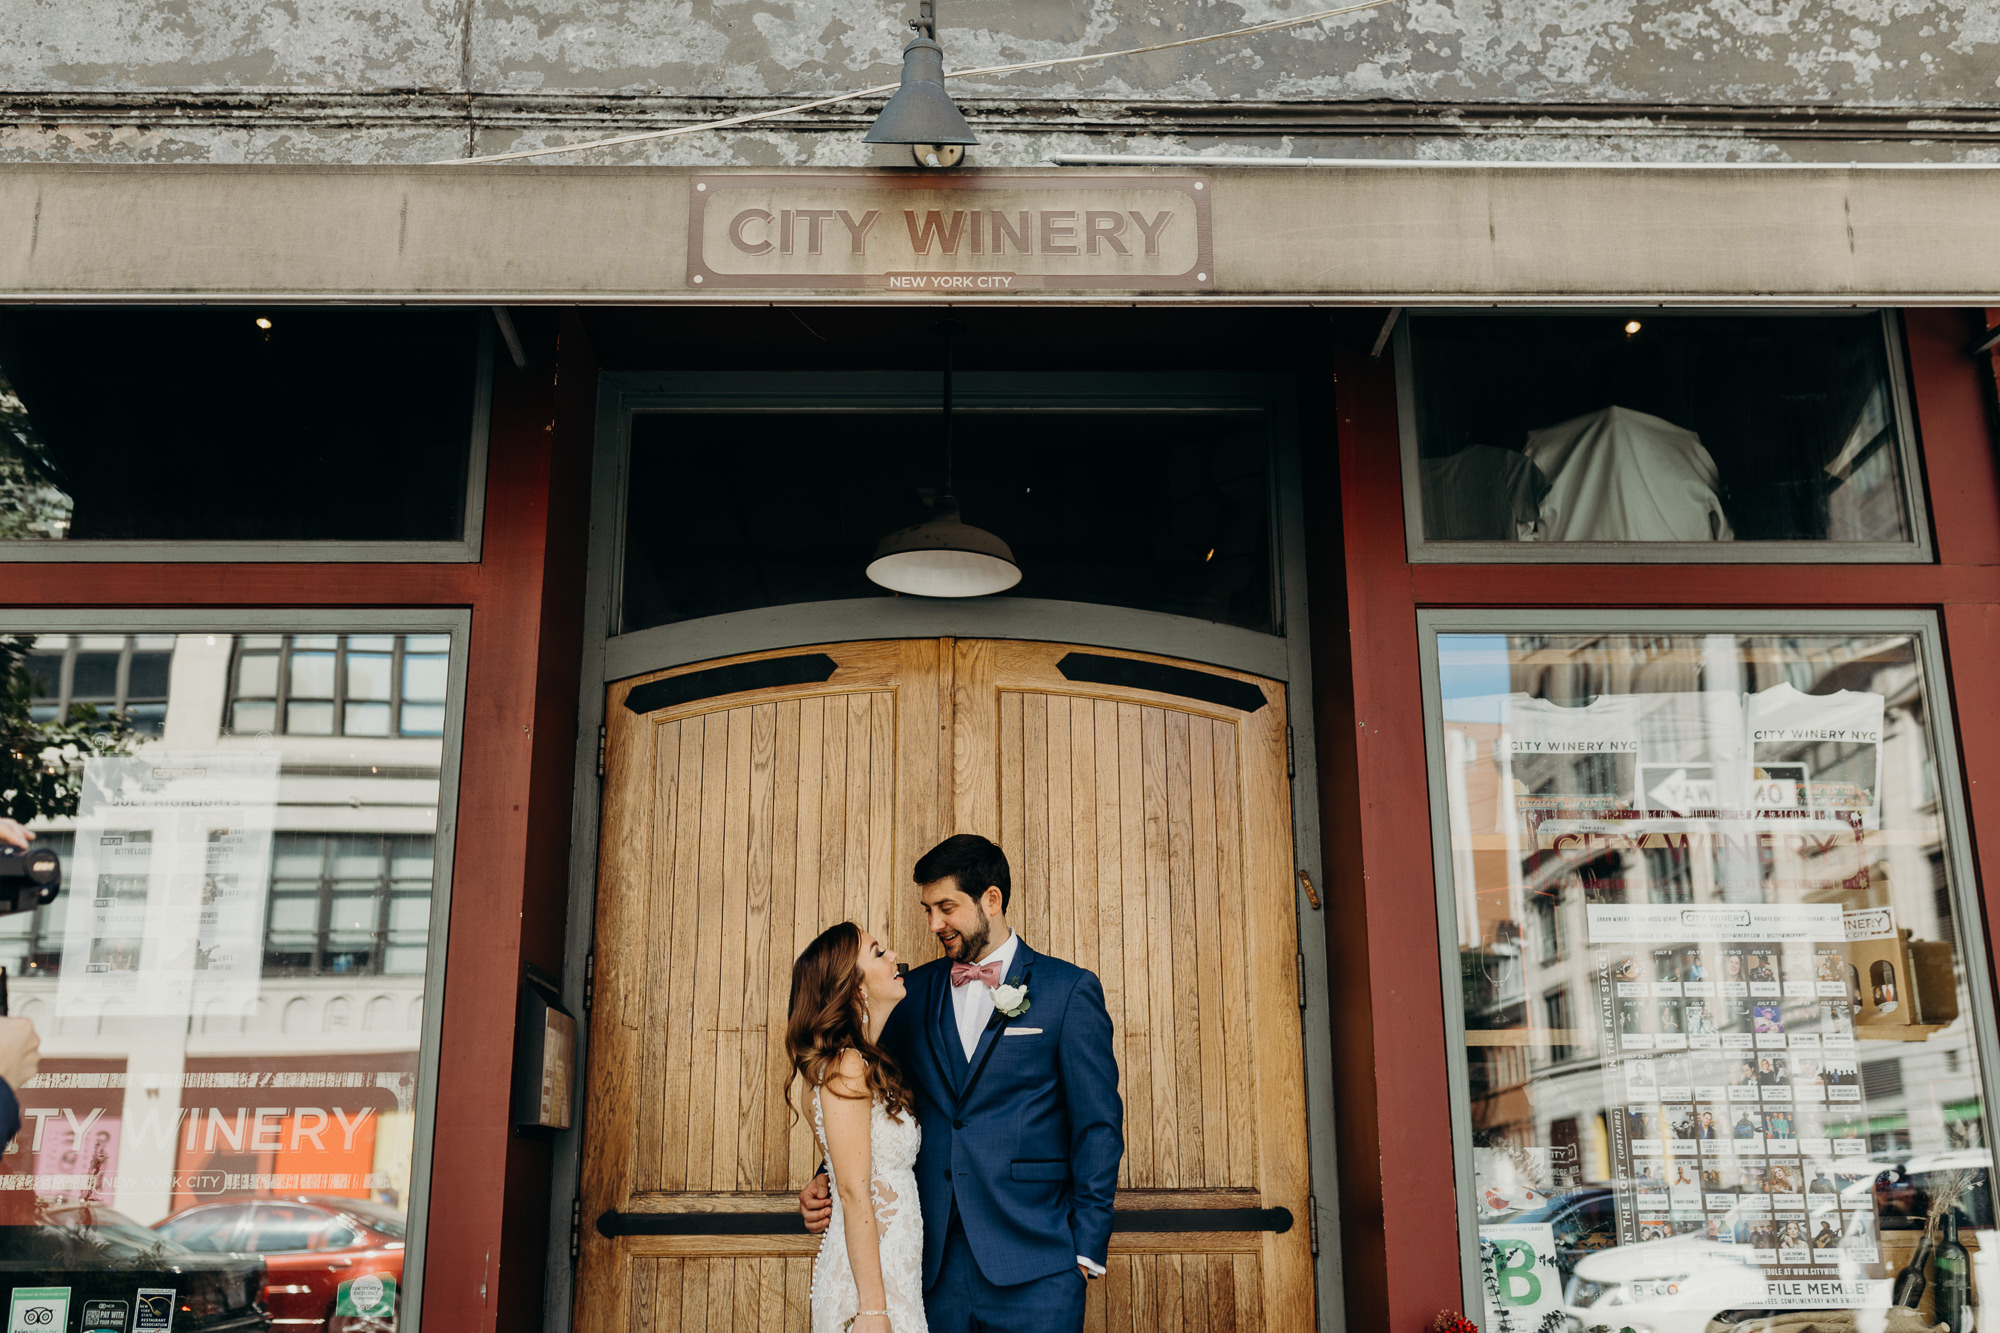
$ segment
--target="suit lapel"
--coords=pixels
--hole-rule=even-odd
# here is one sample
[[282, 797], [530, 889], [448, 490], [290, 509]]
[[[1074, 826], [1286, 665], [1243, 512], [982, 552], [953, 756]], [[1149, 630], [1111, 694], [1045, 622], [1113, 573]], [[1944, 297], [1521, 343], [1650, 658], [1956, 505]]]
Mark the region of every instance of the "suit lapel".
[[949, 965], [947, 962], [939, 971], [932, 984], [935, 993], [926, 1025], [931, 1053], [945, 1086], [956, 1093], [963, 1079], [966, 1065], [958, 1036], [949, 980]]
[[[989, 1021], [981, 1033], [973, 1054], [970, 1073], [958, 1091], [958, 1105], [962, 1108], [971, 1095], [992, 1054], [992, 1049], [999, 1039], [1001, 1033], [1012, 1020], [996, 1007]], [[1015, 986], [1023, 984], [1035, 955], [1023, 939], [1017, 945], [1004, 985]]]

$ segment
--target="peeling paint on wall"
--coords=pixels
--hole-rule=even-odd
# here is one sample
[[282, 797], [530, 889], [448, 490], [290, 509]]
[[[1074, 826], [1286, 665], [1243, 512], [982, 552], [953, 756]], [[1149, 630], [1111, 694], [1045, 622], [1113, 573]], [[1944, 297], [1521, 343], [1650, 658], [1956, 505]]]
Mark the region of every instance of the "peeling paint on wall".
[[[1286, 155], [1785, 160], [1988, 160], [2000, 131], [2000, 5], [1991, 0], [1403, 0], [1380, 9], [1259, 37], [957, 84], [954, 90], [986, 142], [974, 159], [995, 166], [1060, 151], [1227, 151]], [[409, 161], [562, 142], [894, 81], [911, 5], [898, 0], [13, 0], [9, 41], [0, 47], [0, 155], [36, 160]], [[1215, 32], [1297, 13], [1323, 0], [1229, 0], [1225, 3], [1001, 0], [975, 7], [944, 0], [940, 30], [950, 66], [964, 68], [1119, 48]], [[621, 151], [609, 160], [824, 165], [876, 160], [831, 121], [685, 139]], [[1342, 108], [1382, 107], [1369, 124], [1279, 125], [1265, 107]], [[1758, 128], [1758, 109], [1821, 121], [1811, 132]], [[271, 94], [260, 108], [206, 106], [213, 93]], [[1470, 125], [1443, 126], [1439, 108], [1487, 107]], [[1696, 125], [1679, 112], [1718, 107], [1747, 114]], [[1945, 128], [1928, 140], [1907, 122], [1927, 115]], [[1176, 109], [1186, 107], [1200, 132], [1175, 132]], [[1901, 129], [1859, 112], [1906, 112]], [[596, 112], [577, 115], [576, 99], [598, 99]], [[1234, 128], [1222, 107], [1248, 108]], [[1490, 108], [1518, 106], [1513, 124]]]

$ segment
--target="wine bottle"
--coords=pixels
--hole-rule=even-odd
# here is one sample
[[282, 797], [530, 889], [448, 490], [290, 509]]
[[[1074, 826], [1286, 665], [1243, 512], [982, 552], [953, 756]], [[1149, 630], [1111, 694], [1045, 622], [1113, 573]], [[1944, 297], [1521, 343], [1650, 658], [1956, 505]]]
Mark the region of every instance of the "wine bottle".
[[1892, 1304], [1913, 1309], [1919, 1308], [1927, 1283], [1927, 1270], [1935, 1247], [1931, 1233], [1927, 1229], [1923, 1234], [1909, 1263], [1898, 1272], [1892, 1287]]
[[1969, 1254], [1958, 1238], [1958, 1218], [1955, 1210], [1946, 1213], [1942, 1221], [1942, 1239], [1936, 1250], [1933, 1266], [1935, 1318], [1949, 1325], [1950, 1333], [1965, 1333], [1966, 1316], [1971, 1306], [1971, 1282]]

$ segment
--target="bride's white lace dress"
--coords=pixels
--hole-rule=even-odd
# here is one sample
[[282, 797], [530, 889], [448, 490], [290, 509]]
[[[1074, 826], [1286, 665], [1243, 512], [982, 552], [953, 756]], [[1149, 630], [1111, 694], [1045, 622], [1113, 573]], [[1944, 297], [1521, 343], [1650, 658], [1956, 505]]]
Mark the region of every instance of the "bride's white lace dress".
[[[891, 1117], [878, 1097], [870, 1110], [870, 1144], [873, 1174], [870, 1191], [876, 1218], [886, 1302], [892, 1333], [928, 1333], [922, 1298], [922, 1221], [913, 1169], [922, 1137], [914, 1111], [906, 1111], [901, 1120]], [[825, 1137], [820, 1088], [813, 1089], [814, 1133], [828, 1169], [833, 1205], [832, 1221], [823, 1236], [814, 1268], [811, 1291], [812, 1333], [839, 1333], [861, 1308], [847, 1250], [842, 1203]]]

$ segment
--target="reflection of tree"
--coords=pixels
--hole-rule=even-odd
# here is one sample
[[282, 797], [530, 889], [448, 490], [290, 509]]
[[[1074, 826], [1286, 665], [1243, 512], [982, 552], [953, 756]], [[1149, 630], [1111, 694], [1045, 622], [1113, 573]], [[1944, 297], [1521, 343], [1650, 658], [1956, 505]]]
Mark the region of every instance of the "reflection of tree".
[[25, 405], [5, 375], [0, 370], [0, 539], [61, 539], [67, 535], [73, 512], [73, 501], [46, 457]]
[[130, 753], [134, 732], [123, 714], [102, 712], [93, 704], [73, 704], [67, 718], [44, 722], [35, 721], [30, 710], [37, 686], [25, 663], [35, 643], [32, 635], [0, 636], [0, 814], [25, 822], [39, 816], [57, 817], [74, 816], [78, 807], [85, 758]]

